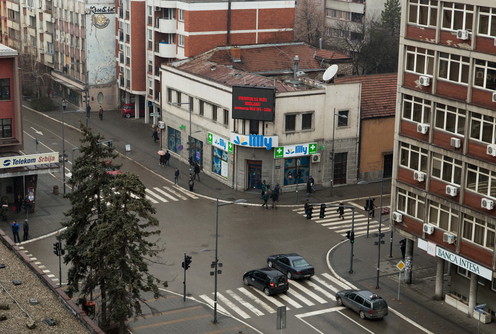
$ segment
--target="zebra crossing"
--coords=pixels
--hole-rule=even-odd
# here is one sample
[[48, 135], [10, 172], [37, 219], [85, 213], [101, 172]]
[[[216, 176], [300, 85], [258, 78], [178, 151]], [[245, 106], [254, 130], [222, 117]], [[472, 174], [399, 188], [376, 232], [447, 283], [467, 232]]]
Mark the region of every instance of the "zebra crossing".
[[[335, 293], [338, 291], [352, 288], [344, 283], [335, 279], [329, 273], [323, 273], [318, 275], [314, 275], [310, 280], [297, 281], [293, 280], [289, 280], [289, 289], [287, 293], [270, 296], [265, 295], [263, 292], [255, 288], [243, 286], [236, 289], [230, 289], [223, 291], [217, 293], [218, 307], [220, 312], [247, 319], [276, 313], [278, 307], [285, 306], [287, 310], [295, 310], [318, 305], [331, 304], [335, 302]], [[214, 302], [213, 297], [213, 293], [210, 295], [205, 294], [198, 296], [213, 308]]]
[[25, 253], [26, 257], [28, 257], [33, 263], [35, 265], [49, 278], [55, 283], [58, 284], [59, 280], [59, 278], [54, 274], [44, 265], [26, 249], [21, 245], [17, 245], [20, 251]]
[[[319, 218], [319, 207], [314, 207], [312, 221], [343, 236], [346, 236], [346, 232], [350, 230], [354, 220], [354, 231], [355, 237], [367, 234], [367, 224], [369, 229], [369, 234], [378, 232], [379, 228], [379, 215], [376, 211], [376, 217], [367, 217], [367, 215], [355, 210], [354, 218], [352, 220], [352, 213], [349, 208], [345, 209], [345, 219], [340, 219], [335, 207], [326, 209], [326, 218]], [[381, 233], [389, 231], [390, 227], [388, 223], [389, 216], [382, 215], [382, 220]], [[304, 208], [293, 209], [294, 212], [302, 216], [302, 218], [306, 219], [305, 215]], [[345, 205], [351, 205], [363, 211], [363, 206], [353, 202], [349, 202]], [[386, 206], [383, 208], [390, 208]]]
[[145, 198], [149, 200], [153, 204], [165, 203], [181, 201], [182, 200], [196, 199], [200, 198], [192, 192], [175, 185], [171, 186], [167, 186], [146, 188], [145, 191], [146, 193]]

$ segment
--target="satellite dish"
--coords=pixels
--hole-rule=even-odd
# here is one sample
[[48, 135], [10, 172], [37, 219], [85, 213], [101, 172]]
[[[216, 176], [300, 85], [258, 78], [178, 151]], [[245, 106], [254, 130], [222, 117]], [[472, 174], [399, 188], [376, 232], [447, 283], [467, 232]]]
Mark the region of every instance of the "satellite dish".
[[323, 80], [327, 82], [334, 78], [338, 70], [338, 65], [334, 64], [327, 68], [323, 75]]

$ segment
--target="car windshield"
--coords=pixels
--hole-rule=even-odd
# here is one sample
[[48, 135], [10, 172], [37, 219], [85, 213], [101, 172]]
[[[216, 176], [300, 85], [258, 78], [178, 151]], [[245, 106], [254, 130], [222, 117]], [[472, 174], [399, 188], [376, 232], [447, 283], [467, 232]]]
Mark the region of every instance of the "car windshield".
[[373, 309], [376, 310], [383, 309], [387, 307], [387, 303], [383, 300], [382, 299], [378, 299], [373, 302]]
[[279, 284], [284, 283], [285, 283], [286, 279], [286, 277], [284, 276], [278, 276], [274, 278], [274, 281]]
[[309, 266], [309, 264], [305, 259], [301, 258], [292, 261], [293, 267], [295, 267], [296, 268]]

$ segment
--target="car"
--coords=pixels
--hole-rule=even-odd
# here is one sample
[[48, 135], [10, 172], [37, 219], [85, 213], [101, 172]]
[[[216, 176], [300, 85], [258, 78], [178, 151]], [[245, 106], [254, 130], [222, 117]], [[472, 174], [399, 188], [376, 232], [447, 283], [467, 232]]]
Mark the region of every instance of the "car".
[[295, 253], [288, 254], [282, 254], [272, 255], [267, 258], [267, 263], [268, 267], [272, 267], [280, 271], [286, 275], [288, 279], [298, 279], [309, 278], [314, 275], [315, 271], [313, 266], [306, 261], [303, 257]]
[[385, 300], [381, 297], [368, 290], [344, 290], [336, 293], [336, 301], [339, 306], [345, 306], [358, 313], [361, 319], [369, 318], [370, 319], [383, 319], [388, 313], [388, 306]]
[[[134, 103], [130, 103], [128, 104], [124, 104], [121, 109], [121, 111], [122, 117], [131, 118], [131, 117], [135, 117], [135, 105]], [[144, 108], [140, 108], [139, 115], [141, 117], [145, 116], [145, 112]]]
[[268, 296], [281, 293], [285, 293], [289, 290], [289, 285], [288, 280], [284, 274], [277, 270], [272, 268], [262, 268], [260, 269], [250, 270], [243, 275], [243, 281], [246, 286], [252, 286], [261, 290]]

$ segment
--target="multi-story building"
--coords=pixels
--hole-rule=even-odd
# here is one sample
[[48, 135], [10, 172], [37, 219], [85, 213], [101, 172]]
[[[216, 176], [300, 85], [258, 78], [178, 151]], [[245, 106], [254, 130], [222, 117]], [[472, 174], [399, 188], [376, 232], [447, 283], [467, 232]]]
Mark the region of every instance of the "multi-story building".
[[[227, 45], [238, 45], [260, 43], [287, 42], [293, 41], [293, 33], [295, 0], [262, 0], [256, 1], [234, 0], [230, 1], [218, 0], [207, 0], [153, 1], [149, 0], [145, 1], [121, 0], [119, 4], [117, 23], [117, 49], [118, 85], [121, 103], [136, 103], [137, 110], [146, 105], [156, 116], [160, 111], [160, 66], [165, 63], [194, 56], [218, 46]], [[153, 123], [156, 124], [158, 117], [154, 116]], [[147, 111], [145, 122], [149, 121]]]
[[[392, 227], [408, 240], [406, 263], [410, 263], [415, 243], [420, 253], [424, 251], [437, 258], [437, 272], [433, 294], [438, 299], [445, 297], [445, 301], [457, 300], [460, 305], [466, 304], [465, 310], [471, 317], [477, 304], [487, 304], [486, 311], [494, 312], [496, 308], [496, 254], [495, 250], [496, 220], [496, 132], [496, 3], [492, 0], [455, 0], [451, 1], [419, 0], [408, 0], [402, 10], [397, 109], [392, 190]], [[442, 285], [449, 279], [449, 287]]]

